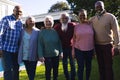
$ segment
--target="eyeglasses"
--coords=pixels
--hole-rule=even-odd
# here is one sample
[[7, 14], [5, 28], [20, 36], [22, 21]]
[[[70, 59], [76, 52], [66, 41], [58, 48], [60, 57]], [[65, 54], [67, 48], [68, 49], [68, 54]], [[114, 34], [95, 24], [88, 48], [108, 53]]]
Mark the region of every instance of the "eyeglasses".
[[14, 10], [15, 12], [22, 13], [22, 11], [20, 10]]
[[21, 13], [23, 12], [21, 11], [15, 11]]

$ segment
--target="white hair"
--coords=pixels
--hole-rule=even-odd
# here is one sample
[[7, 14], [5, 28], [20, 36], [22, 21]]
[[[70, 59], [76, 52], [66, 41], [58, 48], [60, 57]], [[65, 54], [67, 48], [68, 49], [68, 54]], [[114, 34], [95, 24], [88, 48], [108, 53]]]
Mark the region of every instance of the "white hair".
[[54, 22], [53, 17], [51, 15], [47, 15], [44, 20], [44, 24], [46, 24], [46, 19], [49, 19], [51, 21], [52, 25], [53, 28]]
[[26, 21], [31, 18], [34, 22], [35, 20], [36, 19], [32, 16], [28, 16], [26, 19]]
[[60, 19], [61, 19], [63, 15], [68, 18], [68, 22], [72, 22], [71, 21], [69, 13], [65, 12], [63, 12], [62, 14], [61, 12]]
[[35, 18], [32, 16], [28, 16], [27, 18], [26, 16], [25, 24], [26, 28], [28, 26], [27, 21], [28, 20], [31, 18], [33, 22], [34, 21], [35, 23]]
[[63, 16], [61, 15], [65, 15], [69, 20], [69, 14], [66, 12], [62, 12], [64, 13], [61, 13], [60, 18]]

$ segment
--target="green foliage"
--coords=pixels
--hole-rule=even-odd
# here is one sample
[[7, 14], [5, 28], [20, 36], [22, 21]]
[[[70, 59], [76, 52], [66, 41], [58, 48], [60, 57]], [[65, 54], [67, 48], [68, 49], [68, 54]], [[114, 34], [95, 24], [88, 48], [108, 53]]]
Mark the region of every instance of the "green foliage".
[[89, 13], [91, 14], [94, 10], [94, 2], [95, 4], [96, 0], [67, 0], [69, 4], [70, 5], [72, 10], [77, 14], [79, 13], [77, 12], [81, 9], [86, 9], [88, 12]]
[[[96, 1], [99, 1], [97, 0], [66, 0], [69, 4], [70, 5], [72, 10], [77, 14], [79, 10], [83, 8], [87, 10], [88, 12], [88, 17], [90, 17], [94, 15], [95, 15], [94, 5]], [[120, 24], [120, 0], [100, 0], [103, 1], [105, 4], [105, 9], [109, 12], [115, 15], [119, 21]]]
[[120, 0], [103, 0], [105, 3], [105, 7], [107, 11], [115, 15], [119, 21], [120, 24]]
[[65, 2], [58, 2], [55, 4], [53, 4], [48, 12], [55, 12], [60, 11], [69, 10], [70, 9], [68, 4]]

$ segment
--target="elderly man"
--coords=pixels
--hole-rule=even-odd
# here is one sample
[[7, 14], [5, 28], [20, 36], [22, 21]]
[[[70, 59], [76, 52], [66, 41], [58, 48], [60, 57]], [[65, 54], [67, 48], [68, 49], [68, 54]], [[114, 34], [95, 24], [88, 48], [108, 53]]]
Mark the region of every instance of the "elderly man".
[[[62, 13], [60, 19], [60, 23], [55, 25], [54, 29], [55, 27], [55, 29], [58, 33], [61, 40], [63, 51], [63, 61], [62, 59], [63, 63], [63, 66], [64, 72], [66, 79], [67, 80], [75, 80], [75, 73], [76, 75], [75, 66], [74, 59], [72, 57], [72, 51], [71, 40], [73, 36], [74, 28], [74, 27], [73, 23], [69, 22], [69, 14], [67, 13]], [[71, 75], [70, 73], [69, 75], [68, 66], [68, 58], [70, 62]]]
[[1, 20], [0, 27], [0, 54], [2, 55], [2, 59], [4, 72], [4, 80], [19, 80], [19, 71], [18, 58], [17, 60], [18, 54], [19, 40], [21, 32], [23, 25], [20, 19], [20, 18], [22, 14], [22, 8], [19, 6], [15, 6], [13, 10], [13, 14], [8, 16], [6, 16]]
[[113, 14], [106, 12], [105, 8], [104, 7], [104, 3], [101, 1], [97, 1], [95, 4], [95, 8], [96, 12], [97, 12], [95, 16], [91, 18], [91, 22], [92, 22], [95, 33], [95, 47], [98, 63], [99, 66], [100, 80], [114, 80], [113, 73], [112, 64], [113, 64], [112, 60], [113, 62], [112, 58], [113, 50], [114, 48], [114, 51], [118, 50], [119, 42], [119, 29], [118, 22], [116, 18]]

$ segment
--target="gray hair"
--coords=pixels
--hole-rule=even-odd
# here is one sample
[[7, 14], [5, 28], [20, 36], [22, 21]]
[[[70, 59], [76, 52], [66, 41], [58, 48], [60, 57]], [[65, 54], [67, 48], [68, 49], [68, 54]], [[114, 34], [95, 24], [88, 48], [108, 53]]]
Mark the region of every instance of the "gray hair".
[[31, 18], [34, 22], [35, 20], [36, 19], [32, 16], [28, 16], [26, 19], [26, 21]]
[[44, 20], [44, 26], [46, 23], [46, 19], [49, 19], [51, 21], [52, 25], [53, 28], [54, 22], [53, 17], [51, 15], [47, 15]]
[[69, 15], [67, 12], [63, 12], [65, 13], [61, 13], [60, 17], [61, 19], [62, 15], [64, 15], [69, 19], [70, 16]]
[[28, 16], [27, 18], [26, 16], [25, 24], [26, 28], [28, 26], [27, 21], [28, 20], [31, 18], [35, 23], [35, 18], [32, 16]]

